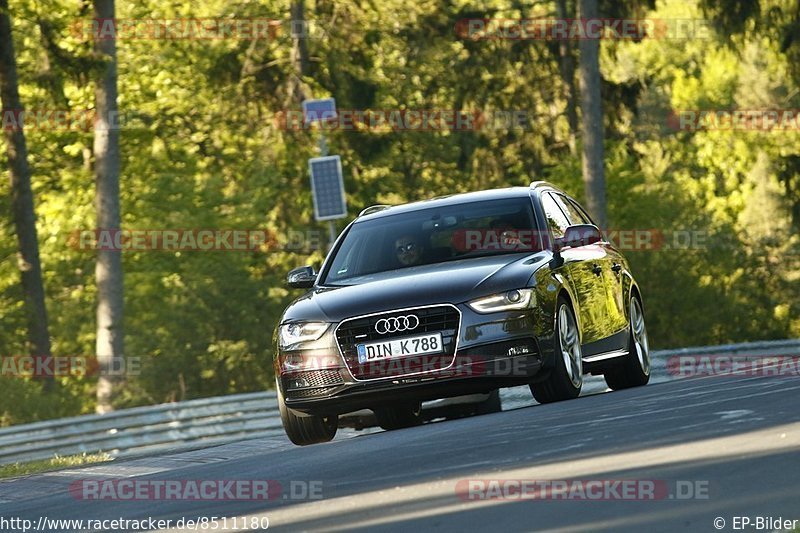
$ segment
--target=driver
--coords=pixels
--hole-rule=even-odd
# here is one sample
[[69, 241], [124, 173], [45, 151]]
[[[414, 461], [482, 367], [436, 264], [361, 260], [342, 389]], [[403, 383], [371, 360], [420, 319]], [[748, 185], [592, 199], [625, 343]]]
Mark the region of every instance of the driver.
[[412, 266], [420, 263], [422, 252], [421, 247], [418, 241], [413, 236], [405, 236], [395, 240], [395, 252], [399, 263], [403, 266]]

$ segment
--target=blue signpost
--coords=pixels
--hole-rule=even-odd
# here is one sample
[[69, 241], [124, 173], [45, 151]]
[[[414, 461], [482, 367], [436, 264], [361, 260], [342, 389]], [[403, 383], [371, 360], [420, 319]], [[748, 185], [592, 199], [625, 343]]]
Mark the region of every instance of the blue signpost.
[[[318, 139], [320, 157], [312, 158], [308, 160], [315, 219], [319, 221], [328, 221], [329, 229], [329, 249], [333, 246], [336, 236], [335, 219], [346, 217], [347, 211], [341, 162], [340, 156], [328, 156], [328, 147], [324, 132], [321, 128]], [[335, 102], [333, 98], [314, 100], [305, 100], [302, 104], [305, 125], [332, 120], [337, 117]]]

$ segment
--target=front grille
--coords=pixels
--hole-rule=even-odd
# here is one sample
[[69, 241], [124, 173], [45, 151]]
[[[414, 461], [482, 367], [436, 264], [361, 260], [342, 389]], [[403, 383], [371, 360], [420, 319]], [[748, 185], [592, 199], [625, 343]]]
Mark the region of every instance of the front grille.
[[[393, 311], [371, 316], [346, 320], [342, 322], [336, 331], [337, 340], [346, 364], [355, 378], [361, 380], [375, 379], [428, 372], [442, 369], [451, 365], [454, 357], [460, 322], [460, 315], [455, 307], [448, 305]], [[444, 351], [436, 354], [386, 359], [363, 364], [359, 364], [356, 345], [362, 343], [414, 336], [434, 332], [441, 332]], [[405, 316], [415, 314], [419, 320], [419, 325], [411, 330], [395, 333], [378, 334], [374, 326], [381, 319]]]

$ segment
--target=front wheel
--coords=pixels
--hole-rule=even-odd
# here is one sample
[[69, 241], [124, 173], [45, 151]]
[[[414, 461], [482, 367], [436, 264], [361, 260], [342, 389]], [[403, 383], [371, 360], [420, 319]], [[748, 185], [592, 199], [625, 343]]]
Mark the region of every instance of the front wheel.
[[385, 407], [373, 409], [378, 425], [385, 430], [393, 430], [416, 426], [422, 423], [421, 402], [414, 402], [409, 404], [405, 404], [389, 407]]
[[292, 443], [302, 446], [331, 441], [334, 437], [338, 428], [338, 415], [333, 415], [328, 417], [316, 416], [315, 415], [303, 416], [298, 415], [292, 410], [286, 406], [280, 386], [276, 383], [280, 416], [285, 432]]
[[649, 382], [651, 365], [650, 360], [648, 339], [641, 304], [637, 296], [632, 296], [630, 302], [630, 314], [629, 326], [630, 332], [628, 353], [620, 363], [604, 372], [605, 381], [612, 390], [617, 390], [645, 385]]
[[582, 388], [583, 378], [582, 353], [578, 328], [573, 311], [565, 298], [559, 297], [558, 301], [554, 337], [554, 350], [555, 360], [549, 376], [543, 381], [530, 384], [530, 389], [536, 401], [540, 403], [548, 403], [570, 399], [578, 397]]

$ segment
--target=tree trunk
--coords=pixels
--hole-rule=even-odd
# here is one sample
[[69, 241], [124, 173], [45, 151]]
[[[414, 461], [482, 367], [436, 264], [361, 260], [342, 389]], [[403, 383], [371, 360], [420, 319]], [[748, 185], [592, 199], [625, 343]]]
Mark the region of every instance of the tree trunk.
[[[599, 69], [599, 39], [581, 39], [580, 44], [580, 84], [582, 119], [582, 159], [583, 177], [587, 208], [601, 229], [607, 230], [604, 167], [604, 132]], [[597, 0], [580, 0], [580, 17], [584, 20], [598, 18]]]
[[[574, 155], [576, 151], [575, 138], [578, 131], [578, 120], [576, 106], [576, 102], [577, 94], [575, 80], [575, 68], [571, 42], [568, 38], [559, 40], [559, 61], [560, 73], [565, 86], [566, 112], [570, 131], [569, 144], [570, 152]], [[556, 4], [557, 10], [557, 17], [560, 19], [573, 19], [572, 10], [567, 7], [567, 0], [557, 0]]]
[[311, 97], [302, 77], [309, 75], [310, 65], [307, 41], [311, 30], [306, 21], [304, 0], [292, 0], [290, 7], [291, 24], [290, 22], [292, 42], [291, 59], [293, 70], [290, 76], [287, 94], [287, 108], [291, 106], [294, 101], [298, 103]]
[[[51, 350], [44, 290], [42, 281], [30, 169], [28, 165], [26, 141], [21, 121], [18, 128], [11, 128], [4, 131], [10, 175], [13, 218], [19, 246], [18, 259], [28, 321], [28, 339], [31, 356], [51, 357]], [[4, 117], [7, 113], [20, 116], [23, 108], [19, 98], [18, 81], [14, 51], [10, 16], [7, 0], [0, 0], [0, 95]], [[52, 390], [54, 379], [47, 377], [44, 383], [45, 390]]]
[[[114, 39], [97, 39], [95, 43], [95, 50], [107, 63], [96, 81], [95, 94], [97, 119], [95, 123], [94, 140], [97, 228], [101, 230], [116, 230], [120, 228], [120, 216], [119, 179], [120, 165], [117, 99], [117, 72], [116, 43]], [[123, 280], [121, 251], [107, 250], [98, 250], [96, 265], [97, 301], [97, 327], [96, 350], [100, 372], [97, 391], [97, 412], [102, 413], [113, 410], [112, 402], [119, 376], [117, 370], [124, 368], [123, 349]], [[94, 17], [98, 19], [113, 19], [115, 15], [115, 0], [94, 0]]]

